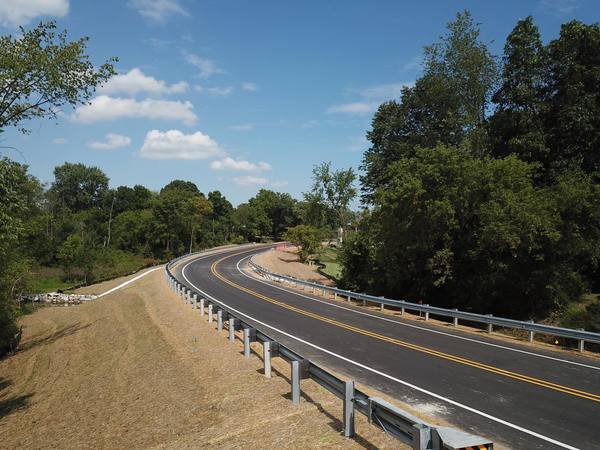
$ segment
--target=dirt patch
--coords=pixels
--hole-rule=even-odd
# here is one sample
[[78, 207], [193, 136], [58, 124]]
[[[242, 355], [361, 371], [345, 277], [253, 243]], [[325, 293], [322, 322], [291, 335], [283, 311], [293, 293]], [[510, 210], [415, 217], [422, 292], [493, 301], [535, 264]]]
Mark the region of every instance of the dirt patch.
[[301, 263], [295, 247], [290, 246], [283, 250], [273, 250], [265, 252], [255, 256], [256, 263], [266, 269], [272, 272], [297, 278], [330, 286], [335, 286], [334, 282], [328, 278], [317, 272], [318, 266], [309, 267], [307, 264]]
[[[162, 270], [158, 270], [101, 299], [77, 306], [44, 308], [22, 319], [24, 334], [20, 352], [0, 361], [0, 440], [3, 448], [213, 448], [320, 448], [399, 448], [399, 443], [367, 423], [361, 415], [357, 419], [358, 439], [346, 440], [340, 433], [341, 402], [315, 383], [303, 381], [304, 401], [295, 408], [288, 399], [290, 390], [287, 365], [281, 362], [274, 366], [278, 371], [272, 379], [266, 379], [261, 373], [262, 362], [256, 357], [245, 359], [240, 355], [241, 343], [232, 344], [198, 316], [198, 312], [185, 305], [167, 289]], [[96, 290], [101, 292], [123, 281], [117, 280]]]

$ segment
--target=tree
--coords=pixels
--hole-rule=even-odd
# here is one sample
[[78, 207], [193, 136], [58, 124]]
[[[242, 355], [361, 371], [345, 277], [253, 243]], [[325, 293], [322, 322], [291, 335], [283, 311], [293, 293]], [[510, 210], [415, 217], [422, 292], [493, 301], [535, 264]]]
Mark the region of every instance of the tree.
[[97, 167], [89, 167], [79, 163], [65, 163], [54, 169], [55, 180], [52, 184], [50, 189], [55, 195], [61, 206], [68, 208], [73, 212], [77, 212], [96, 207], [101, 207], [108, 192], [108, 186], [109, 178]]
[[306, 262], [311, 255], [317, 254], [321, 247], [321, 238], [322, 232], [317, 228], [307, 225], [298, 225], [288, 229], [284, 234], [284, 239], [299, 247], [298, 253], [302, 262]]
[[80, 268], [85, 265], [87, 252], [82, 238], [77, 233], [68, 237], [59, 248], [57, 254], [57, 258], [60, 262], [64, 271], [65, 275], [68, 280], [72, 280], [74, 276], [74, 271], [76, 268]]
[[488, 125], [492, 154], [501, 157], [513, 154], [528, 162], [540, 162], [542, 168], [547, 166], [547, 147], [543, 120], [544, 106], [544, 96], [547, 68], [546, 51], [541, 41], [540, 33], [531, 16], [519, 21], [507, 38], [504, 49], [502, 78], [500, 87], [493, 96], [493, 101], [497, 104], [497, 108]]
[[[115, 73], [112, 63], [118, 61], [113, 58], [96, 68], [86, 53], [88, 38], [84, 37], [76, 41], [68, 42], [66, 31], [56, 34], [56, 22], [41, 22], [36, 28], [27, 31], [21, 28], [21, 35], [16, 37], [9, 35], [0, 38], [0, 131], [8, 126], [18, 126], [24, 121], [35, 118], [54, 118], [64, 105], [69, 105], [74, 107], [89, 100], [97, 86], [106, 81]], [[27, 132], [26, 128], [22, 127], [21, 132]]]
[[549, 62], [547, 93], [548, 97], [545, 119], [550, 150], [550, 164], [554, 173], [559, 173], [569, 167], [580, 167], [587, 173], [600, 171], [600, 88], [600, 24], [587, 25], [577, 21], [572, 21], [562, 25], [559, 38], [552, 41], [548, 46]]
[[455, 20], [447, 25], [448, 33], [437, 42], [425, 48], [424, 68], [423, 75], [417, 79], [413, 87], [407, 87], [402, 90], [400, 102], [392, 101], [381, 104], [373, 119], [372, 128], [366, 135], [372, 145], [364, 154], [361, 169], [365, 172], [361, 177], [363, 202], [369, 203], [373, 201], [374, 192], [389, 183], [387, 169], [390, 164], [405, 157], [412, 157], [418, 147], [433, 147], [439, 144], [456, 146], [463, 145], [476, 155], [481, 156], [486, 153], [485, 125], [486, 113], [497, 75], [497, 65], [486, 46], [480, 39], [480, 31], [469, 12], [458, 13]]
[[276, 192], [265, 189], [260, 189], [258, 193], [248, 201], [248, 205], [253, 208], [263, 211], [270, 223], [270, 228], [263, 235], [271, 236], [273, 240], [280, 238], [285, 229], [296, 224], [297, 220], [295, 212], [295, 200], [289, 194]]
[[41, 191], [41, 186], [38, 181], [27, 173], [27, 166], [14, 162], [7, 158], [0, 158], [0, 252], [2, 256], [0, 260], [0, 355], [7, 349], [8, 344], [18, 330], [15, 319], [16, 313], [16, 304], [12, 301], [17, 292], [17, 286], [23, 283], [30, 268], [25, 258], [19, 251], [18, 245], [24, 231], [24, 225], [28, 217], [34, 213], [37, 206], [38, 198]]
[[260, 241], [261, 237], [268, 236], [272, 229], [272, 223], [264, 209], [253, 207], [247, 203], [243, 203], [238, 206], [233, 213], [233, 220], [234, 226], [239, 234], [247, 241]]
[[310, 193], [305, 194], [305, 202], [315, 205], [313, 208], [320, 204], [324, 211], [327, 225], [333, 229], [343, 229], [347, 226], [350, 215], [349, 204], [356, 197], [357, 193], [354, 183], [356, 176], [352, 168], [332, 171], [330, 161], [313, 167], [313, 185]]

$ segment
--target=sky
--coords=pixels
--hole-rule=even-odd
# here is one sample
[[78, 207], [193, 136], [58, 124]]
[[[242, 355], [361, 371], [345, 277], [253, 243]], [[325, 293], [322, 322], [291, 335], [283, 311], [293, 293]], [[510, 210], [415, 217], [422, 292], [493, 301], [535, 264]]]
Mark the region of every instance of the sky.
[[402, 86], [412, 84], [419, 75], [422, 48], [436, 41], [457, 12], [468, 9], [480, 25], [482, 37], [494, 54], [501, 54], [505, 39], [518, 20], [532, 14], [546, 42], [558, 36], [561, 24], [574, 18], [591, 24], [600, 20], [600, 3], [596, 0], [465, 1], [329, 0], [276, 1], [269, 0], [0, 0], [0, 33], [17, 35], [20, 27], [30, 28], [41, 20], [56, 20], [60, 28], [67, 29], [72, 40], [89, 35], [88, 53], [96, 66], [115, 56], [118, 75], [97, 91], [89, 105], [64, 110], [57, 120], [36, 120], [26, 124], [32, 132], [25, 136], [10, 128], [0, 137], [0, 146], [12, 146], [19, 150], [0, 149], [3, 154], [30, 166], [30, 172], [44, 182], [52, 183], [54, 167], [67, 161], [100, 167], [109, 176], [111, 186], [142, 184], [156, 191], [175, 178], [193, 181], [203, 193], [218, 189], [236, 205], [249, 199], [261, 188], [287, 192], [298, 198], [310, 187], [312, 166], [330, 160], [334, 168], [359, 167], [373, 113], [381, 102], [397, 98]]

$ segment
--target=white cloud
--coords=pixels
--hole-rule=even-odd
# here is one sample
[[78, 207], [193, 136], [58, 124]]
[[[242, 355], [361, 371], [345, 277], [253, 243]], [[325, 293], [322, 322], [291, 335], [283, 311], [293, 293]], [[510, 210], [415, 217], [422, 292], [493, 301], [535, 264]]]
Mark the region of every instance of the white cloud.
[[399, 97], [403, 88], [412, 86], [415, 82], [406, 82], [402, 83], [394, 83], [375, 85], [356, 91], [364, 100], [353, 102], [330, 106], [327, 110], [328, 113], [337, 113], [357, 115], [363, 115], [371, 113], [377, 110], [378, 106], [384, 101]]
[[215, 62], [209, 59], [201, 57], [195, 54], [187, 53], [184, 56], [187, 63], [193, 66], [199, 70], [199, 77], [205, 79], [211, 77], [212, 75], [224, 73], [222, 69], [217, 66]]
[[206, 88], [200, 85], [195, 85], [194, 88], [197, 92], [205, 92], [215, 96], [224, 96], [222, 97], [229, 96], [233, 92], [234, 88], [231, 86], [218, 87], [214, 87]]
[[211, 168], [215, 170], [224, 170], [247, 171], [252, 171], [256, 172], [267, 171], [271, 170], [271, 165], [265, 162], [254, 163], [244, 160], [236, 160], [228, 156], [218, 160], [216, 160], [211, 163]]
[[258, 90], [258, 86], [253, 82], [246, 82], [242, 83], [242, 90], [247, 91], [253, 92]]
[[255, 127], [256, 126], [252, 123], [245, 123], [247, 124], [232, 125], [228, 127], [230, 130], [237, 131], [249, 131], [254, 129]]
[[60, 137], [52, 140], [53, 143], [57, 145], [63, 145], [67, 143], [67, 139], [62, 137]]
[[94, 98], [90, 103], [78, 107], [72, 115], [73, 120], [84, 123], [89, 123], [101, 121], [107, 121], [126, 118], [137, 118], [178, 120], [188, 125], [194, 124], [197, 120], [197, 117], [193, 111], [193, 105], [188, 101], [172, 101], [148, 99], [140, 101], [133, 99], [116, 98], [104, 95], [101, 95]]
[[48, 16], [63, 17], [69, 12], [69, 0], [0, 0], [0, 24], [7, 27], [16, 27], [28, 24], [34, 18], [41, 16]]
[[383, 84], [371, 86], [364, 89], [360, 91], [360, 95], [365, 98], [370, 99], [384, 100], [401, 97], [400, 96], [403, 88], [412, 86], [415, 83], [409, 82], [404, 83], [397, 83]]
[[129, 137], [112, 133], [106, 134], [106, 142], [100, 142], [96, 141], [88, 144], [88, 147], [95, 149], [104, 150], [109, 150], [127, 146], [131, 145], [131, 140]]
[[570, 15], [574, 13], [580, 6], [580, 0], [540, 0], [538, 3], [538, 8], [547, 13], [557, 16], [561, 16]]
[[240, 186], [244, 187], [257, 186], [266, 185], [270, 182], [267, 178], [249, 175], [244, 176], [234, 177], [233, 181]]
[[327, 113], [335, 113], [354, 114], [361, 115], [370, 113], [375, 112], [379, 104], [378, 102], [354, 102], [352, 103], [348, 103], [337, 105], [332, 106], [327, 109]]
[[148, 20], [156, 23], [163, 24], [173, 15], [189, 16], [189, 13], [181, 7], [179, 0], [130, 0], [128, 4], [132, 7], [143, 17]]
[[99, 93], [112, 94], [124, 93], [130, 95], [134, 95], [141, 92], [157, 95], [170, 94], [175, 94], [184, 92], [189, 88], [188, 84], [184, 80], [169, 86], [164, 80], [158, 80], [153, 77], [146, 75], [137, 67], [124, 74], [119, 74], [110, 78], [108, 82], [99, 88]]
[[306, 129], [310, 129], [318, 127], [320, 125], [319, 121], [315, 120], [309, 120], [309, 121], [302, 123], [300, 127]]
[[219, 144], [207, 135], [199, 131], [191, 134], [186, 134], [178, 130], [170, 130], [163, 132], [155, 129], [147, 132], [144, 143], [139, 152], [139, 156], [143, 158], [165, 160], [170, 159], [193, 160], [201, 160], [220, 157], [226, 154]]
[[287, 187], [289, 183], [287, 182], [289, 181], [281, 180], [279, 181], [274, 181], [270, 183], [272, 187], [278, 188]]

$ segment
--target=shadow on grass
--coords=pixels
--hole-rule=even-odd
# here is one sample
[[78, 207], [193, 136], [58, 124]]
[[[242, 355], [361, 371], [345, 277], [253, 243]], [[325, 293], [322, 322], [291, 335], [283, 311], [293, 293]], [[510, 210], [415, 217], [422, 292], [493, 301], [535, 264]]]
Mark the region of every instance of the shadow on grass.
[[71, 325], [65, 326], [57, 330], [49, 335], [31, 339], [23, 343], [19, 346], [19, 350], [22, 351], [30, 349], [40, 345], [44, 345], [52, 343], [57, 341], [63, 338], [74, 334], [90, 326], [91, 322], [82, 326], [79, 322]]
[[[26, 408], [29, 402], [29, 400], [34, 394], [21, 394], [23, 395], [14, 396], [6, 398], [0, 398], [0, 419], [7, 416], [13, 412]], [[0, 377], [0, 396], [2, 391], [12, 384], [11, 381]]]

